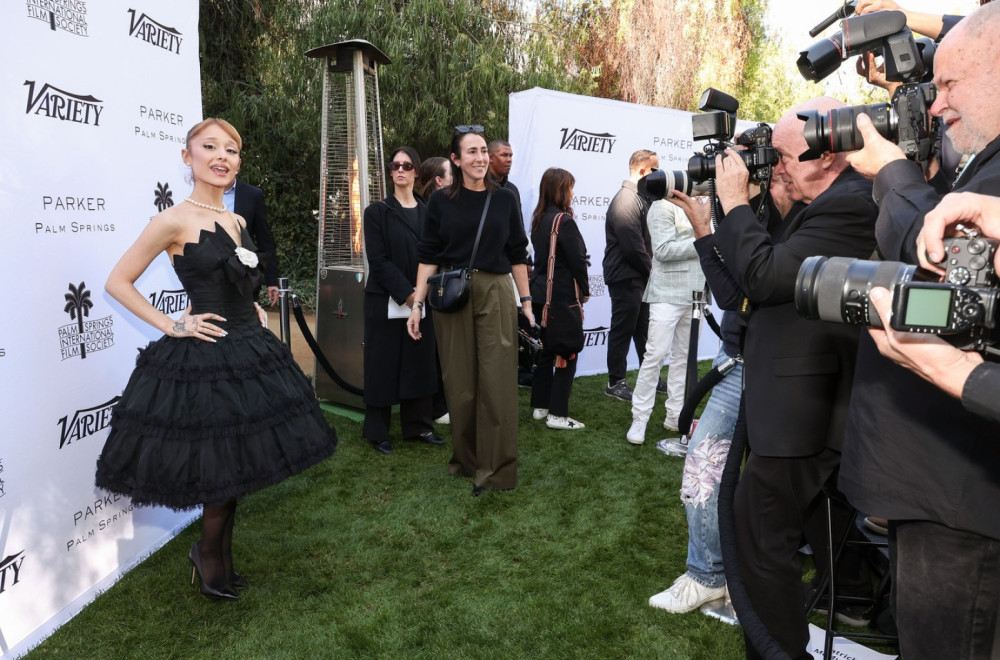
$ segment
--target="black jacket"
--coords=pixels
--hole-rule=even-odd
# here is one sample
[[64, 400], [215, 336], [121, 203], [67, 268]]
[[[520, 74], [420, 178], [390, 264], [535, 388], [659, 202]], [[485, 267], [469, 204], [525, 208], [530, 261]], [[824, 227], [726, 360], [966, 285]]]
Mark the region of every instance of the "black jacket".
[[871, 183], [848, 167], [818, 198], [781, 224], [774, 239], [746, 205], [731, 210], [722, 221], [715, 236], [716, 247], [752, 305], [744, 346], [747, 421], [751, 448], [758, 455], [773, 457], [805, 457], [827, 448], [840, 449], [851, 384], [859, 328], [800, 318], [793, 304], [796, 279], [800, 265], [807, 257], [815, 255], [867, 258], [874, 249], [874, 226], [877, 210], [871, 198]]
[[[579, 296], [580, 300], [589, 295], [588, 264], [587, 247], [575, 221], [571, 215], [566, 214], [561, 222], [557, 240], [553, 286], [552, 300], [559, 302], [571, 302], [577, 298], [574, 282], [579, 288]], [[561, 211], [553, 205], [546, 209], [536, 230], [532, 232], [531, 239], [535, 254], [535, 265], [530, 284], [530, 291], [534, 303], [545, 304], [549, 261], [549, 249], [551, 230], [554, 219]]]
[[277, 286], [279, 274], [275, 245], [266, 218], [266, 209], [263, 192], [260, 188], [237, 180], [235, 192], [234, 212], [243, 217], [246, 222], [248, 232], [253, 240], [264, 266], [265, 282], [267, 286]]
[[430, 315], [423, 319], [420, 326], [422, 340], [414, 341], [407, 333], [404, 319], [387, 319], [387, 309], [389, 296], [401, 305], [414, 290], [417, 268], [417, 244], [426, 216], [426, 206], [418, 198], [418, 223], [411, 227], [405, 212], [395, 197], [391, 196], [366, 207], [363, 221], [365, 245], [369, 270], [365, 289], [364, 322], [364, 402], [372, 406], [389, 406], [406, 399], [416, 399], [432, 395], [437, 389], [436, 343]]
[[417, 247], [427, 215], [426, 205], [418, 198], [418, 223], [410, 226], [406, 213], [394, 196], [390, 195], [383, 200], [370, 204], [365, 210], [363, 222], [366, 255], [368, 262], [368, 277], [365, 288], [365, 292], [389, 294], [398, 303], [402, 304], [415, 288], [418, 263]]
[[[1000, 425], [966, 410], [961, 403], [906, 369], [881, 356], [868, 334], [863, 332], [840, 478], [840, 487], [857, 509], [894, 520], [915, 519], [935, 522], [1000, 540], [1000, 518], [993, 509], [1000, 500]], [[875, 192], [880, 204], [877, 238], [884, 258], [916, 263], [915, 238], [922, 226], [924, 214], [936, 205], [941, 197], [923, 181], [919, 168], [909, 161], [895, 161], [885, 166], [875, 179]], [[1000, 196], [1000, 136], [978, 154], [956, 183], [956, 189]]]
[[626, 179], [608, 207], [605, 226], [606, 234], [605, 252], [603, 262], [604, 279], [606, 283], [620, 282], [636, 278], [645, 283], [648, 279], [651, 268], [651, 255], [652, 251], [650, 235], [646, 223], [646, 216], [650, 203], [638, 193], [636, 184]]

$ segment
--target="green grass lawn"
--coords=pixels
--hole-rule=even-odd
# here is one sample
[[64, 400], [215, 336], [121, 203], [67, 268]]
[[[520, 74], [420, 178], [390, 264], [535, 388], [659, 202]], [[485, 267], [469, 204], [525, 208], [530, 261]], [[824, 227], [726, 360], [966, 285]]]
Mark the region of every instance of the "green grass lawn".
[[187, 549], [199, 536], [199, 524], [193, 525], [135, 569], [39, 647], [28, 657], [175, 658], [674, 658], [722, 659], [743, 657], [741, 630], [696, 613], [676, 616], [647, 606], [647, 597], [666, 588], [684, 570], [687, 538], [684, 511], [678, 496], [682, 462], [656, 450], [664, 412], [659, 396], [645, 446], [634, 447], [623, 440], [630, 421], [630, 405], [604, 396], [604, 375], [577, 379], [569, 413], [588, 425], [583, 431], [554, 431], [531, 419], [527, 390], [521, 390], [519, 486], [514, 491], [470, 497], [472, 481], [447, 474], [449, 448], [398, 442], [393, 456], [378, 455], [360, 436], [360, 423], [331, 415], [340, 437], [340, 448], [330, 460], [283, 483], [243, 499], [238, 510], [234, 544], [237, 568], [252, 583], [237, 602], [211, 602], [190, 585]]

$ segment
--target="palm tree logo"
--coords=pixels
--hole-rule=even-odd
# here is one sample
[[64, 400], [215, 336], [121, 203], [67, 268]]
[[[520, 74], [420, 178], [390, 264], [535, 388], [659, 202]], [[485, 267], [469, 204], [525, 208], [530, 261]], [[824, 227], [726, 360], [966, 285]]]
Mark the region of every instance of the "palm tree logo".
[[169, 188], [168, 183], [162, 183], [158, 182], [154, 194], [154, 202], [159, 212], [163, 211], [167, 208], [172, 207], [174, 204], [172, 196], [172, 192]]
[[64, 312], [69, 314], [72, 320], [77, 321], [80, 338], [81, 359], [86, 359], [86, 354], [85, 343], [83, 335], [83, 316], [89, 316], [89, 311], [93, 306], [91, 299], [91, 292], [85, 288], [85, 283], [81, 282], [78, 287], [74, 286], [71, 282], [69, 285], [69, 293], [64, 294], [66, 304], [64, 308]]

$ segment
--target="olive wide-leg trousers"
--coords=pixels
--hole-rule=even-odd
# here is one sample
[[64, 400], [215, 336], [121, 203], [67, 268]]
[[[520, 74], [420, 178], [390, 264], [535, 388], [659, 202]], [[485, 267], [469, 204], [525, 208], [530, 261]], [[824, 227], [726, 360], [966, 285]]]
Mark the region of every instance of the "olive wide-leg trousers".
[[518, 419], [517, 368], [517, 309], [510, 275], [475, 271], [471, 278], [471, 296], [464, 309], [451, 313], [433, 312], [444, 385], [450, 413], [453, 451], [449, 464], [450, 473], [474, 478], [474, 485], [496, 490], [512, 489], [516, 486]]

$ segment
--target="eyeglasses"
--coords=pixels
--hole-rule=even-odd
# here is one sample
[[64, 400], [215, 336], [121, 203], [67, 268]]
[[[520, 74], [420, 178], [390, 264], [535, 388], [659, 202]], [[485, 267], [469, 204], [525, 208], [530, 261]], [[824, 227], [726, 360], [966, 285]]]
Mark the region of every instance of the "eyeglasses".
[[391, 161], [388, 165], [389, 171], [396, 171], [401, 169], [406, 172], [414, 171], [415, 167], [412, 163], [408, 162], [403, 162]]
[[468, 133], [485, 133], [485, 128], [481, 125], [460, 125], [455, 127], [455, 130], [459, 133], [463, 134]]

